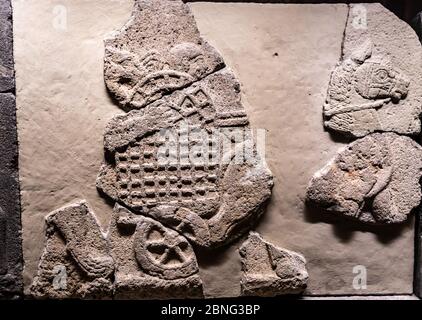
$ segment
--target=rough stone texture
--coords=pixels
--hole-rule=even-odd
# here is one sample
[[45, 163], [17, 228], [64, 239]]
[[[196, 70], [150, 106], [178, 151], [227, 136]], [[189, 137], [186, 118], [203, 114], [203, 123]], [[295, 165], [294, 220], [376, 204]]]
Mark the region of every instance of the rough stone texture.
[[45, 248], [39, 264], [38, 272], [31, 287], [30, 293], [33, 298], [54, 298], [58, 299], [69, 298], [111, 298], [113, 286], [112, 278], [114, 270], [114, 262], [110, 254], [110, 248], [92, 212], [84, 200], [59, 209], [46, 217], [46, 223], [47, 227], [46, 234]]
[[[322, 222], [320, 214], [313, 214], [304, 207], [306, 188], [313, 174], [335, 156], [341, 144], [332, 140], [323, 129], [321, 114], [331, 73], [339, 59], [342, 37], [347, 15], [347, 5], [269, 5], [253, 4], [191, 3], [202, 36], [219, 50], [242, 84], [242, 99], [252, 127], [267, 129], [266, 159], [276, 179], [271, 202], [257, 229], [264, 238], [279, 247], [284, 247], [305, 254], [310, 277], [305, 295], [344, 294], [408, 294], [412, 293], [414, 235], [412, 218], [403, 226], [378, 230], [362, 228], [342, 219], [333, 223]], [[102, 141], [105, 127], [112, 117], [123, 112], [110, 101], [104, 85], [103, 67], [104, 49], [103, 39], [106, 33], [124, 24], [131, 15], [132, 1], [75, 0], [64, 3], [69, 13], [67, 32], [52, 28], [51, 14], [57, 0], [18, 1], [14, 4], [15, 52], [18, 93], [17, 99], [20, 147], [20, 167], [23, 208], [25, 271], [26, 286], [31, 283], [44, 245], [43, 236], [44, 216], [61, 205], [77, 199], [87, 199], [105, 230], [112, 215], [112, 207], [97, 194], [95, 181], [104, 153]], [[196, 252], [205, 297], [239, 296], [240, 292], [240, 258], [237, 252], [241, 240], [223, 250]], [[366, 290], [355, 290], [352, 285], [355, 265], [367, 266], [368, 281]]]
[[336, 213], [368, 223], [385, 224], [399, 223], [405, 221], [412, 210], [420, 204], [421, 198], [421, 193], [419, 181], [422, 175], [422, 148], [410, 138], [401, 136], [391, 133], [380, 134], [376, 133], [365, 137], [350, 144], [322, 169], [316, 173], [310, 183], [307, 193], [309, 205], [317, 205], [330, 212]]
[[112, 247], [112, 254], [116, 262], [115, 285], [115, 299], [144, 299], [195, 298], [203, 297], [201, 280], [197, 274], [198, 268], [195, 255], [191, 246], [184, 237], [156, 221], [146, 217], [134, 214], [116, 203], [110, 225], [108, 237]]
[[[347, 5], [286, 5], [191, 3], [198, 26], [203, 37], [221, 53], [227, 65], [231, 67], [242, 84], [243, 101], [252, 127], [266, 129], [266, 160], [275, 178], [271, 201], [266, 212], [256, 229], [264, 238], [275, 245], [303, 253], [306, 257], [309, 279], [305, 295], [412, 294], [414, 243], [413, 216], [404, 225], [389, 227], [372, 227], [354, 223], [343, 218], [329, 219], [316, 210], [305, 206], [305, 197], [308, 184], [314, 173], [326, 164], [344, 144], [324, 130], [321, 114], [331, 73], [339, 59], [348, 9]], [[197, 253], [201, 277], [207, 296], [230, 296], [239, 294], [237, 284], [240, 280], [238, 271], [239, 260], [234, 247], [224, 252], [216, 252], [211, 258]], [[366, 289], [355, 289], [353, 268], [358, 265], [366, 266], [368, 280]]]
[[242, 267], [241, 291], [242, 295], [251, 296], [274, 296], [286, 294], [298, 294], [303, 292], [306, 288], [308, 277], [305, 258], [301, 255], [295, 252], [277, 247], [267, 242], [256, 232], [250, 232], [248, 239], [244, 242], [240, 248], [239, 253], [241, 257]]
[[0, 92], [6, 92], [13, 91], [15, 86], [14, 73], [13, 48], [13, 39], [12, 16], [12, 11], [11, 4], [10, 0], [2, 0], [0, 3], [0, 41], [1, 45], [0, 48]]
[[10, 93], [0, 93], [0, 195], [0, 293], [0, 297], [13, 297], [22, 293], [22, 258], [20, 208], [19, 187], [17, 163], [18, 149], [17, 143], [15, 99], [14, 95]]
[[[418, 134], [420, 130], [420, 123], [419, 116], [421, 112], [422, 97], [422, 52], [420, 43], [417, 36], [410, 26], [379, 4], [365, 4], [367, 23], [367, 28], [357, 26], [358, 13], [363, 10], [355, 10], [356, 5], [350, 5], [350, 12], [345, 32], [341, 62], [332, 73], [327, 96], [327, 101], [324, 107], [325, 126], [331, 130], [357, 137], [361, 137], [369, 133], [377, 131], [391, 131], [401, 134]], [[386, 30], [395, 30], [390, 33]]]
[[[236, 158], [235, 152], [226, 159], [226, 152], [241, 148], [254, 148], [252, 138], [248, 136], [248, 119], [240, 100], [240, 85], [230, 71], [222, 71], [209, 76], [186, 89], [176, 92], [157, 101], [140, 110], [134, 110], [125, 115], [115, 117], [108, 125], [105, 134], [105, 147], [111, 154], [107, 163], [102, 167], [97, 182], [98, 188], [109, 197], [126, 205], [135, 211], [144, 213], [170, 227], [174, 227], [196, 244], [206, 247], [220, 245], [236, 238], [258, 218], [271, 194], [272, 180], [271, 173], [255, 151], [251, 150], [250, 158], [246, 150]], [[174, 143], [180, 146], [168, 151], [175, 154], [165, 158], [167, 138], [163, 129], [171, 129], [173, 135], [180, 134]], [[232, 142], [231, 138], [238, 134], [242, 136]], [[196, 150], [200, 150], [200, 156], [196, 157]], [[224, 145], [227, 141], [230, 145], [230, 149]]]
[[106, 48], [105, 63], [105, 80], [108, 88], [123, 108], [141, 108], [148, 104], [177, 89], [185, 87], [224, 66], [222, 59], [219, 54], [200, 37], [193, 17], [188, 6], [179, 0], [164, 0], [160, 1], [142, 0], [137, 0], [130, 20], [120, 31], [105, 41]]
[[422, 210], [420, 207], [416, 215], [416, 231], [415, 242], [415, 259], [414, 290], [414, 294], [418, 297], [422, 299], [422, 221], [421, 223]]

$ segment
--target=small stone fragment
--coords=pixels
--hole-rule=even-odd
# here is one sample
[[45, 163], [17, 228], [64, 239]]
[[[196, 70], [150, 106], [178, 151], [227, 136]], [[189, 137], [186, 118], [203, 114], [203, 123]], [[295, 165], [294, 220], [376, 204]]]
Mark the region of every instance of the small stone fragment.
[[316, 205], [323, 208], [329, 212], [346, 216], [366, 223], [377, 224], [386, 224], [399, 223], [405, 221], [412, 210], [420, 204], [421, 199], [420, 180], [422, 173], [422, 148], [410, 138], [391, 133], [375, 133], [358, 140], [350, 144], [344, 149], [322, 169], [315, 174], [310, 183], [307, 192], [307, 199], [310, 205]]
[[169, 93], [187, 86], [224, 67], [224, 63], [221, 57], [214, 48], [201, 38], [193, 16], [188, 6], [179, 0], [136, 0], [131, 20], [121, 30], [105, 41], [105, 63], [104, 67], [105, 81], [108, 88], [122, 107], [126, 109], [141, 108]]
[[198, 275], [198, 267], [195, 255], [191, 246], [183, 236], [172, 230], [165, 227], [160, 223], [144, 216], [136, 215], [116, 203], [109, 231], [108, 237], [112, 246], [112, 254], [116, 262], [115, 287], [115, 299], [142, 299], [199, 298], [203, 297], [202, 288], [202, 282]]
[[[346, 28], [341, 62], [332, 73], [328, 91], [326, 103], [324, 107], [325, 127], [343, 134], [355, 137], [361, 137], [376, 131], [385, 131], [408, 135], [420, 133], [420, 123], [419, 116], [421, 112], [422, 97], [422, 52], [418, 38], [409, 25], [395, 16], [380, 4], [351, 4], [349, 17]], [[356, 27], [355, 9], [361, 7], [366, 11], [365, 27]]]
[[263, 297], [291, 294], [300, 294], [306, 289], [308, 277], [305, 258], [301, 255], [295, 252], [286, 249], [278, 248], [267, 242], [256, 232], [250, 232], [248, 239], [244, 242], [239, 250], [242, 266], [241, 291], [243, 296], [265, 296]]
[[109, 246], [93, 214], [88, 207], [85, 201], [81, 201], [54, 211], [46, 217], [47, 228], [45, 249], [40, 261], [37, 275], [34, 280], [30, 290], [32, 296], [36, 298], [111, 298], [113, 287], [112, 277], [114, 270], [114, 262], [110, 254]]

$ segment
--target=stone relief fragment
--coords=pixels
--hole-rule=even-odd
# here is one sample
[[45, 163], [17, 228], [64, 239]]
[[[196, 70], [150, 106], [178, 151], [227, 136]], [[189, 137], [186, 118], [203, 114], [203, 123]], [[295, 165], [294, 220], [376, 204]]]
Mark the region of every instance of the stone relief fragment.
[[167, 96], [139, 110], [133, 110], [126, 114], [117, 116], [111, 120], [106, 129], [104, 141], [108, 160], [101, 169], [97, 181], [97, 188], [111, 198], [125, 205], [135, 212], [144, 214], [178, 231], [195, 244], [207, 247], [220, 245], [237, 237], [262, 213], [264, 204], [271, 194], [272, 180], [271, 173], [256, 151], [254, 140], [249, 129], [247, 116], [240, 101], [239, 84], [232, 73], [228, 71], [222, 71], [213, 74], [187, 88]]
[[106, 52], [104, 73], [107, 86], [109, 90], [124, 109], [139, 109], [176, 90], [187, 86], [213, 72], [225, 66], [221, 57], [214, 48], [201, 38], [194, 19], [189, 7], [181, 1], [177, 0], [137, 0], [130, 20], [120, 31], [115, 33], [105, 41]]
[[195, 255], [190, 244], [184, 236], [173, 230], [166, 227], [157, 221], [150, 218], [135, 214], [116, 203], [108, 235], [112, 248], [112, 254], [116, 262], [115, 285], [115, 299], [144, 299], [197, 298], [203, 297], [202, 288], [202, 282], [198, 275], [198, 267]]
[[302, 255], [292, 251], [276, 247], [270, 243], [265, 241], [257, 232], [250, 232], [249, 236], [239, 249], [239, 253], [241, 258], [242, 268], [241, 289], [242, 295], [249, 296], [274, 296], [288, 294], [300, 294], [307, 288], [308, 273], [306, 269], [306, 260]]
[[307, 194], [307, 199], [310, 204], [319, 206], [329, 212], [335, 213], [367, 223], [374, 224], [386, 224], [399, 223], [405, 221], [412, 210], [420, 204], [421, 199], [420, 180], [422, 173], [422, 147], [409, 138], [392, 133], [373, 133], [350, 144], [338, 153], [339, 154], [323, 168], [314, 175], [308, 187]]
[[38, 272], [30, 289], [30, 294], [36, 298], [111, 298], [113, 290], [114, 261], [111, 256], [108, 242], [105, 238], [95, 217], [85, 201], [81, 201], [54, 211], [45, 218], [47, 227], [45, 248], [39, 264]]
[[[324, 108], [325, 128], [354, 137], [361, 137], [376, 131], [386, 131], [395, 132], [399, 134], [412, 135], [420, 132], [420, 121], [422, 89], [421, 82], [422, 60], [420, 44], [416, 34], [409, 26], [379, 4], [364, 4], [367, 11], [367, 28], [355, 28], [353, 24], [354, 17], [350, 15], [347, 24], [344, 39], [344, 44], [341, 61], [332, 73]], [[389, 29], [395, 32], [385, 32], [387, 23]], [[352, 11], [355, 5], [351, 5]]]

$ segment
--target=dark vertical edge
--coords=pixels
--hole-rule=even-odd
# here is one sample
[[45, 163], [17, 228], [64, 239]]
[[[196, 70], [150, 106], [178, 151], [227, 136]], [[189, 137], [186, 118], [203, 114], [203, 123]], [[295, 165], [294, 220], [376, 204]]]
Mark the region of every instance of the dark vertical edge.
[[414, 270], [414, 284], [413, 282], [414, 293], [417, 297], [422, 298], [422, 286], [421, 282], [422, 278], [421, 270], [422, 266], [421, 260], [422, 258], [421, 254], [422, 238], [422, 232], [421, 234], [422, 228], [421, 222], [422, 210], [422, 205], [416, 211], [415, 216], [416, 214], [415, 221], [415, 252], [414, 259], [415, 257]]
[[15, 78], [13, 52], [13, 35], [12, 12], [11, 0], [0, 0], [0, 114], [0, 248], [0, 298], [13, 298], [22, 297], [23, 293], [23, 286], [22, 275], [23, 265], [22, 250], [20, 196], [18, 165], [18, 144], [16, 110], [15, 89]]

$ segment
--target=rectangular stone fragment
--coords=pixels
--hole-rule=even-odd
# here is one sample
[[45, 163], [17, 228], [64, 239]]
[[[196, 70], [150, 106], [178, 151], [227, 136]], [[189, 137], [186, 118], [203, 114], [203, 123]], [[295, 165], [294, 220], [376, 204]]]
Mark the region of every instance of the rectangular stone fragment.
[[17, 161], [18, 152], [17, 143], [15, 99], [14, 95], [10, 93], [0, 93], [0, 248], [0, 297], [4, 297], [13, 296], [20, 293], [22, 288], [22, 281], [21, 277], [22, 267], [21, 236], [20, 205], [19, 198], [18, 166]]

